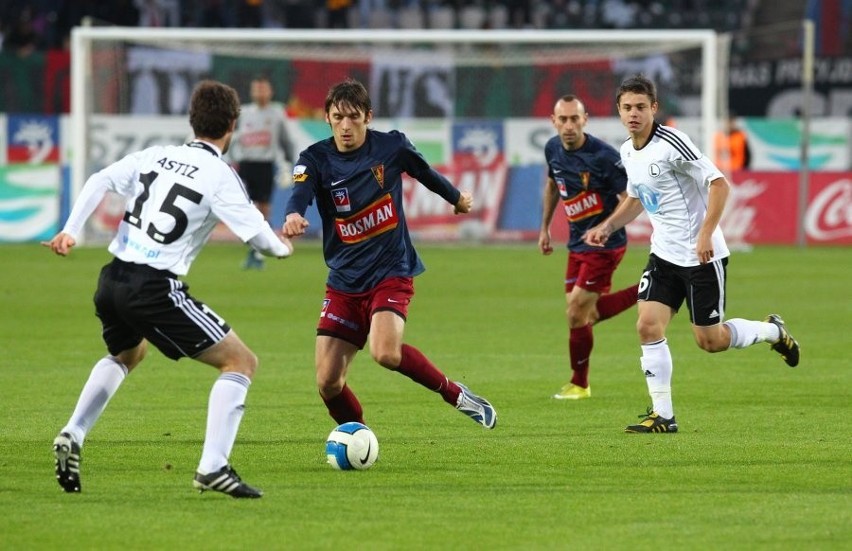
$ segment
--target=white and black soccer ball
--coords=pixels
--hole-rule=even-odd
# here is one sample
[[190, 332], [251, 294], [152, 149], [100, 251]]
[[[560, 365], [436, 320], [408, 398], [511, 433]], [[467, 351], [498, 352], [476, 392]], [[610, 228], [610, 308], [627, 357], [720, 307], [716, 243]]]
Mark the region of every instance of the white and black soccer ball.
[[340, 425], [331, 431], [326, 442], [326, 452], [328, 463], [337, 470], [364, 470], [370, 468], [375, 462], [378, 456], [379, 448], [377, 439], [372, 430], [362, 423], [354, 422], [348, 422]]

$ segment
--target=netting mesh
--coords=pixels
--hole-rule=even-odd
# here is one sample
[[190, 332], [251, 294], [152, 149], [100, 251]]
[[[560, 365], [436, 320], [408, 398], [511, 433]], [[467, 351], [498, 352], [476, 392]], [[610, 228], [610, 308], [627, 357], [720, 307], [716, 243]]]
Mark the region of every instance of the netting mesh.
[[495, 118], [548, 116], [553, 99], [569, 92], [582, 96], [595, 116], [615, 116], [613, 91], [626, 75], [642, 72], [658, 81], [665, 113], [675, 116], [698, 116], [702, 83], [702, 51], [699, 45], [667, 40], [662, 36], [658, 41], [634, 42], [604, 41], [579, 44], [469, 43], [388, 43], [347, 45], [338, 43], [272, 42], [252, 42], [232, 40], [148, 39], [94, 41], [92, 49], [92, 113], [119, 114], [178, 114], [185, 112], [188, 90], [200, 78], [214, 78], [234, 86], [246, 100], [249, 80], [259, 72], [271, 77], [277, 96], [287, 103], [292, 116], [314, 117], [322, 114], [323, 100], [329, 86], [346, 77], [356, 78], [369, 86], [377, 117], [418, 117]]

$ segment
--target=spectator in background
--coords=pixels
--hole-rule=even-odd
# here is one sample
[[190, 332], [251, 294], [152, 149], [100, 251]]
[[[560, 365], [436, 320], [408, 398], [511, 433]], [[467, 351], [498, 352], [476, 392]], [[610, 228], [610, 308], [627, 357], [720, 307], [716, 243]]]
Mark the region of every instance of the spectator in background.
[[21, 10], [14, 18], [8, 29], [4, 28], [2, 39], [2, 49], [8, 51], [14, 52], [17, 56], [26, 57], [35, 51], [39, 45], [39, 37], [34, 28], [32, 19], [33, 15], [31, 9], [27, 7]]
[[178, 0], [134, 0], [134, 4], [139, 13], [138, 27], [181, 27], [179, 4]]
[[732, 112], [726, 120], [722, 131], [718, 132], [715, 137], [714, 144], [716, 158], [715, 163], [718, 168], [724, 172], [728, 172], [750, 168], [751, 160], [751, 153], [746, 133], [736, 125], [736, 114]]
[[333, 29], [338, 28], [342, 29], [349, 28], [349, 21], [348, 17], [349, 11], [352, 5], [352, 0], [326, 0], [327, 16], [327, 28]]

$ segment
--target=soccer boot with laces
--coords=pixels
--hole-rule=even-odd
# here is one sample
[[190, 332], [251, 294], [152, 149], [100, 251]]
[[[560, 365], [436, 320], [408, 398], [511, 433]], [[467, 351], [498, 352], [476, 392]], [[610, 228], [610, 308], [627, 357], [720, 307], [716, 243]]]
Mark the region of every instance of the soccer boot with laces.
[[456, 382], [461, 390], [457, 401], [456, 408], [457, 409], [487, 429], [493, 429], [497, 421], [496, 409], [485, 399], [473, 393], [463, 384]]
[[56, 479], [65, 492], [72, 493], [77, 493], [81, 492], [80, 472], [81, 452], [79, 444], [73, 440], [72, 436], [68, 433], [62, 432], [55, 439], [53, 443], [53, 451], [55, 458], [55, 469]]
[[584, 388], [569, 382], [561, 388], [560, 391], [553, 395], [553, 398], [560, 400], [576, 400], [590, 398], [591, 394], [590, 387]]
[[625, 433], [676, 433], [679, 429], [674, 416], [669, 419], [663, 418], [656, 412], [649, 408], [646, 413], [639, 416], [642, 420], [638, 424], [630, 425], [625, 428]]
[[259, 498], [263, 495], [262, 491], [251, 486], [243, 482], [235, 470], [229, 464], [214, 472], [206, 474], [196, 473], [192, 485], [202, 493], [207, 490], [217, 491], [231, 496], [235, 498]]
[[231, 496], [235, 498], [259, 498], [263, 495], [262, 491], [251, 486], [243, 482], [235, 470], [229, 464], [214, 472], [206, 474], [196, 473], [192, 485], [202, 493], [207, 490], [217, 491]]
[[775, 314], [771, 314], [766, 317], [765, 322], [772, 323], [778, 327], [780, 334], [779, 340], [771, 345], [771, 349], [775, 351], [781, 355], [789, 367], [796, 367], [799, 362], [799, 344], [786, 329], [785, 323], [779, 315]]

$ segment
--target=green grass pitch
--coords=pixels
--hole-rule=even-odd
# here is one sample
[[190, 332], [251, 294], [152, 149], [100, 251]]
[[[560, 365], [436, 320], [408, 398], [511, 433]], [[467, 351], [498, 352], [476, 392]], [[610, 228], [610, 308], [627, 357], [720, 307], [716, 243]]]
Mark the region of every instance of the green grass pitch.
[[[85, 442], [80, 495], [65, 495], [54, 480], [51, 441], [68, 417], [93, 363], [105, 354], [91, 300], [98, 272], [109, 256], [104, 247], [76, 249], [64, 260], [35, 244], [0, 246], [0, 406], [0, 549], [568, 549], [849, 549], [852, 536], [852, 371], [849, 352], [852, 306], [849, 248], [761, 248], [733, 255], [729, 267], [727, 316], [761, 319], [769, 312], [780, 313], [802, 346], [802, 364], [792, 370], [764, 344], [711, 356], [694, 345], [685, 309], [674, 319], [668, 336], [675, 362], [674, 399], [681, 432], [673, 435], [629, 435], [622, 432], [650, 403], [640, 368], [634, 309], [596, 327], [591, 371], [592, 399], [570, 404], [549, 398], [569, 377], [563, 291], [564, 250], [543, 258], [534, 246], [419, 246], [428, 271], [418, 278], [405, 336], [445, 372], [490, 399], [500, 413], [497, 429], [487, 432], [419, 386], [374, 364], [365, 350], [355, 361], [349, 379], [381, 444], [378, 463], [366, 472], [337, 472], [325, 464], [324, 441], [333, 424], [315, 390], [313, 367], [314, 331], [327, 274], [317, 243], [300, 243], [293, 259], [269, 262], [264, 272], [242, 272], [243, 246], [227, 244], [208, 245], [186, 279], [192, 292], [222, 315], [261, 359], [231, 460], [244, 478], [265, 491], [263, 499], [247, 501], [192, 490], [191, 480], [200, 455], [209, 389], [218, 373], [192, 361], [170, 362], [156, 350], [129, 376]], [[634, 246], [615, 275], [615, 289], [638, 279], [648, 248]]]

